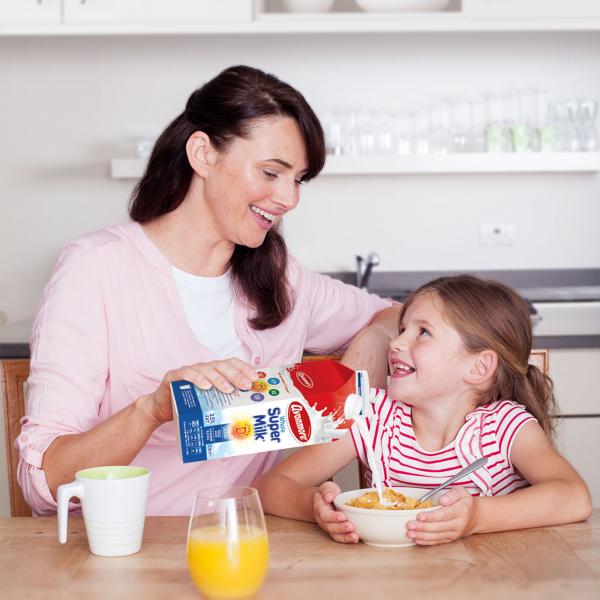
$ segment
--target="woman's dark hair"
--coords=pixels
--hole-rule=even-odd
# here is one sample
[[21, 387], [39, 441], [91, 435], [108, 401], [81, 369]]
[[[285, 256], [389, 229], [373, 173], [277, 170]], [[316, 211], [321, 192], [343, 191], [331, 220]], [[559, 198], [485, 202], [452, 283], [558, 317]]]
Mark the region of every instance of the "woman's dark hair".
[[[218, 152], [225, 152], [236, 137], [247, 138], [254, 123], [260, 119], [283, 116], [293, 118], [298, 126], [304, 141], [308, 165], [302, 180], [307, 182], [322, 170], [325, 160], [325, 148], [323, 130], [317, 117], [302, 95], [290, 85], [263, 71], [246, 66], [234, 66], [225, 70], [191, 94], [183, 113], [173, 120], [158, 138], [152, 152], [144, 175], [133, 191], [129, 210], [131, 219], [140, 223], [146, 223], [176, 209], [183, 201], [191, 184], [193, 172], [186, 155], [186, 142], [195, 131], [205, 132]], [[253, 328], [260, 330], [277, 326], [290, 314], [294, 299], [286, 277], [287, 263], [287, 248], [277, 226], [268, 232], [262, 245], [254, 249], [236, 244], [230, 263], [234, 289], [256, 312], [249, 322]]]
[[529, 363], [532, 343], [532, 333], [531, 320], [527, 304], [515, 290], [497, 281], [485, 280], [469, 275], [460, 275], [451, 277], [442, 277], [425, 284], [413, 292], [407, 299], [401, 309], [400, 320], [415, 299], [426, 294], [433, 293], [441, 300], [445, 317], [460, 335], [465, 346], [469, 352], [475, 353], [488, 349], [493, 350], [498, 358], [498, 365], [490, 385], [479, 398], [478, 407], [496, 400], [510, 399], [523, 405], [537, 420], [551, 440], [556, 417], [558, 413], [554, 397], [552, 380], [535, 366]]

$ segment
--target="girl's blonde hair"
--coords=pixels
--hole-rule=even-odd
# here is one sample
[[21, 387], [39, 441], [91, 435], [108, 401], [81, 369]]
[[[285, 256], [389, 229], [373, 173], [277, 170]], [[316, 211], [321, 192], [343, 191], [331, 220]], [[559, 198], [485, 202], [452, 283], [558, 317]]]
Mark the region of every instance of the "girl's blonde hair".
[[552, 380], [535, 366], [529, 364], [532, 342], [532, 328], [528, 305], [513, 289], [497, 281], [485, 280], [469, 275], [439, 278], [423, 285], [412, 293], [406, 300], [401, 310], [400, 319], [402, 319], [406, 310], [415, 299], [426, 294], [433, 293], [442, 301], [446, 318], [459, 333], [468, 351], [475, 353], [485, 350], [492, 350], [498, 355], [498, 366], [489, 386], [482, 394], [478, 402], [478, 406], [497, 400], [509, 399], [521, 404], [536, 418], [548, 437], [552, 438], [555, 417], [558, 413], [554, 396]]

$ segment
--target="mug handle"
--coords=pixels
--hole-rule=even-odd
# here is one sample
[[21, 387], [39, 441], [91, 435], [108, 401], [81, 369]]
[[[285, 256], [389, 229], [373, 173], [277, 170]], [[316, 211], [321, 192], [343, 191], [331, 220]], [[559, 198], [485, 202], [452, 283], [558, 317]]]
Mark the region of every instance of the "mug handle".
[[57, 492], [57, 505], [58, 527], [58, 534], [59, 542], [62, 544], [66, 543], [67, 539], [68, 508], [70, 498], [75, 497], [79, 498], [81, 500], [84, 496], [84, 484], [78, 481], [74, 481], [68, 484], [59, 485]]

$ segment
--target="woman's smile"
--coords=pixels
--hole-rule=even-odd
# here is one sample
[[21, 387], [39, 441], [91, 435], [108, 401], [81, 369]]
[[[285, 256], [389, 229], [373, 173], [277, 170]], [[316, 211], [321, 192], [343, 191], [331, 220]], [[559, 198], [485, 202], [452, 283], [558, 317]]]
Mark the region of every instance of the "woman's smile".
[[268, 231], [275, 223], [278, 217], [276, 214], [271, 213], [259, 208], [255, 205], [251, 204], [249, 208], [254, 218], [260, 227]]

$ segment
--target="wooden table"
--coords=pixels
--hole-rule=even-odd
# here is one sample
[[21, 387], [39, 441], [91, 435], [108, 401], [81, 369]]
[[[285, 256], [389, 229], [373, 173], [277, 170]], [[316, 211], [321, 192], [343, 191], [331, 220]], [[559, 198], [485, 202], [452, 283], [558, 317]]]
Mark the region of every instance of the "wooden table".
[[[441, 546], [380, 549], [361, 544], [349, 546], [333, 543], [315, 525], [272, 517], [267, 518], [271, 550], [270, 572], [259, 599], [339, 600], [390, 598], [408, 600], [438, 598], [464, 600], [480, 596], [486, 600], [522, 598], [600, 600], [600, 509], [588, 522], [563, 526], [474, 536]], [[127, 557], [98, 557], [89, 553], [82, 520], [70, 517], [69, 540], [63, 547], [56, 540], [56, 518], [0, 518], [0, 598], [83, 598], [182, 599], [199, 597], [188, 575], [186, 565], [186, 539], [187, 519], [182, 517], [151, 517], [146, 520], [143, 546], [140, 553]]]

